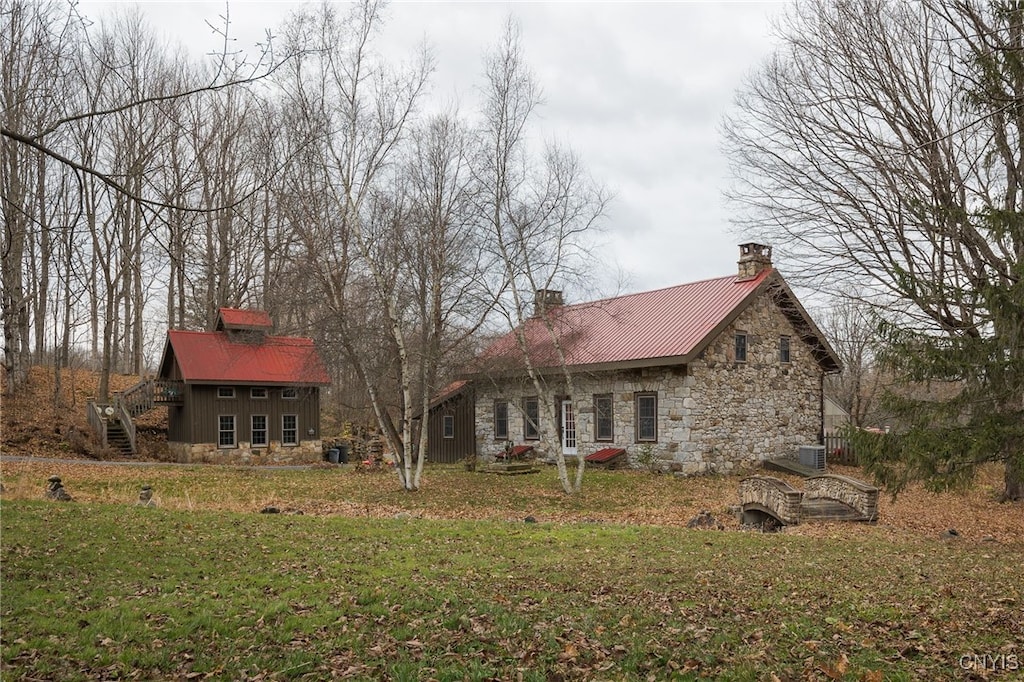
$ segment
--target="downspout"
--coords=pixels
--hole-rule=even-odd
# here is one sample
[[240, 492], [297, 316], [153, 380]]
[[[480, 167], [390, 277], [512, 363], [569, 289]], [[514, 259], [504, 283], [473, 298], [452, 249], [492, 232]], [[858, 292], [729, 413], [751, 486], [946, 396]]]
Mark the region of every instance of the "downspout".
[[824, 409], [825, 405], [824, 390], [824, 384], [825, 372], [823, 369], [819, 374], [819, 436], [818, 443], [823, 445], [825, 444], [824, 425]]

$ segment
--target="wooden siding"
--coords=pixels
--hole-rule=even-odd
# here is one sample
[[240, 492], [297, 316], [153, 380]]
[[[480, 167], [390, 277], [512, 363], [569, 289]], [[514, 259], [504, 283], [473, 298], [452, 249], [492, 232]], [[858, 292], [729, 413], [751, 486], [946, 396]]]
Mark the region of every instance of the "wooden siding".
[[[468, 390], [451, 397], [430, 410], [428, 422], [428, 448], [427, 463], [453, 463], [458, 462], [475, 453], [475, 409], [472, 392]], [[443, 425], [445, 416], [453, 416], [454, 438], [443, 438]]]
[[[282, 399], [283, 387], [266, 387], [234, 384], [235, 398], [217, 398], [219, 385], [192, 385], [185, 386], [184, 405], [180, 408], [169, 408], [168, 440], [172, 442], [197, 443], [218, 443], [218, 419], [222, 414], [235, 416], [236, 442], [251, 442], [251, 415], [267, 415], [268, 441], [280, 442], [282, 434], [282, 415], [293, 414], [298, 418], [298, 441], [311, 440], [308, 430], [314, 427], [315, 433], [312, 439], [320, 439], [320, 405], [318, 388], [297, 388], [297, 399]], [[267, 388], [268, 398], [250, 398], [250, 388]]]

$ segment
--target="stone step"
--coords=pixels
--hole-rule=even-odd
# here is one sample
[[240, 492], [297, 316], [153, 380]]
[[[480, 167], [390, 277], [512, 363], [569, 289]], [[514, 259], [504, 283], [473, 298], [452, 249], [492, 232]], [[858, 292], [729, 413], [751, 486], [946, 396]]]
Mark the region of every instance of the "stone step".
[[490, 464], [482, 470], [486, 473], [493, 473], [503, 475], [512, 475], [536, 473], [540, 470], [529, 462], [509, 462], [507, 463], [496, 463]]
[[822, 474], [824, 472], [801, 464], [795, 460], [787, 458], [775, 458], [763, 461], [763, 467], [768, 470], [779, 471], [786, 473], [796, 474], [805, 478]]

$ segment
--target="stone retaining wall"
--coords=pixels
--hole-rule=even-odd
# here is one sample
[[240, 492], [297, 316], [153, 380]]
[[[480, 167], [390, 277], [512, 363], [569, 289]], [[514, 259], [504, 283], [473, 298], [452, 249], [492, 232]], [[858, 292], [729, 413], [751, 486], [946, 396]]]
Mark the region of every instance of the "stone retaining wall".
[[240, 443], [238, 448], [220, 448], [211, 443], [192, 444], [173, 442], [167, 443], [173, 460], [180, 463], [202, 463], [256, 465], [288, 465], [313, 464], [322, 461], [322, 441], [318, 440], [301, 441], [297, 446], [282, 446], [278, 441], [273, 441], [266, 447], [253, 448], [247, 443]]

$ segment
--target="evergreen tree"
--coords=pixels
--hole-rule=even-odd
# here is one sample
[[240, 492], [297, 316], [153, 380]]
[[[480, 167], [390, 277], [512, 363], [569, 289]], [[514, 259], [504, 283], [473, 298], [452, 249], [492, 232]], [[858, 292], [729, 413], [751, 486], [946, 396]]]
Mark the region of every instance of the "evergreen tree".
[[1024, 5], [1017, 2], [972, 3], [925, 0], [920, 3], [893, 3], [880, 0], [810, 0], [796, 4], [780, 25], [782, 47], [739, 93], [736, 113], [725, 123], [726, 144], [739, 182], [732, 194], [747, 237], [776, 243], [792, 283], [870, 302], [880, 320], [883, 367], [904, 381], [885, 401], [896, 417], [892, 433], [878, 437], [860, 432], [856, 439], [868, 468], [896, 490], [915, 478], [940, 487], [968, 480], [982, 462], [1006, 463], [1006, 499], [1024, 498], [1024, 283]]

